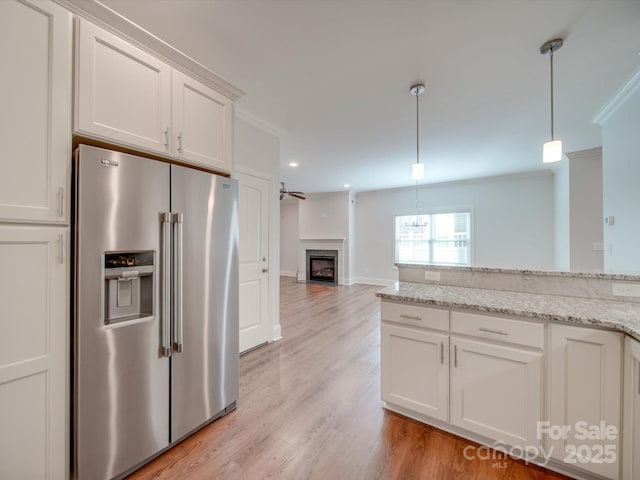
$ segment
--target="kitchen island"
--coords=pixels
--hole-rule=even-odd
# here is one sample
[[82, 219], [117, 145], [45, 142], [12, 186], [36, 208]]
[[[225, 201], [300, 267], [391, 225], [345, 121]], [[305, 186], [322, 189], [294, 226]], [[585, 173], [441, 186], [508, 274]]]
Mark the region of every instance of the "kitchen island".
[[[400, 281], [376, 294], [381, 300], [382, 397], [385, 408], [523, 459], [578, 478], [637, 479], [633, 458], [637, 457], [640, 413], [639, 382], [640, 360], [634, 356], [640, 339], [640, 301], [614, 298], [611, 282], [635, 283], [638, 279], [630, 276], [582, 275], [478, 269], [461, 272], [439, 269], [448, 284], [402, 280], [431, 277], [433, 273], [424, 274], [418, 267], [401, 268]], [[508, 291], [510, 285], [527, 286], [530, 291]]]

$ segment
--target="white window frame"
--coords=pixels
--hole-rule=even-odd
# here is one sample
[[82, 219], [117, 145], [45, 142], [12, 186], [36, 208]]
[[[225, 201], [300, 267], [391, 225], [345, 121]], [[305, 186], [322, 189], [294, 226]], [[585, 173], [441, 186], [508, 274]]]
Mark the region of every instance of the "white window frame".
[[[458, 206], [460, 207], [449, 208], [445, 207], [429, 209], [405, 209], [393, 211], [393, 246], [394, 264], [423, 265], [462, 267], [468, 267], [473, 266], [474, 262], [475, 229], [474, 226], [474, 211], [472, 206]], [[396, 217], [401, 216], [442, 214], [444, 213], [469, 213], [470, 220], [469, 233], [469, 264], [463, 264], [440, 263], [428, 262], [398, 262], [397, 236], [396, 225], [397, 224]]]

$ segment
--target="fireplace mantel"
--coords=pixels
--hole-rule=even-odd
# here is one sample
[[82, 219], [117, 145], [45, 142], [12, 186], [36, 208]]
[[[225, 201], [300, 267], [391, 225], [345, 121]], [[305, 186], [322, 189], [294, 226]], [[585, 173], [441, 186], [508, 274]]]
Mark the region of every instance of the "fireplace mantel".
[[341, 237], [315, 237], [311, 238], [300, 238], [299, 241], [302, 242], [327, 241], [335, 241], [344, 243], [346, 239], [347, 238]]

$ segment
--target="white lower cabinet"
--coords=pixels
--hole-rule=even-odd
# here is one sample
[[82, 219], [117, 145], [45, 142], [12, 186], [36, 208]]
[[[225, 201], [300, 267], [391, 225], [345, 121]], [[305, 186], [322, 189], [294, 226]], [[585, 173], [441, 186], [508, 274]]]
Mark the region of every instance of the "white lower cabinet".
[[620, 475], [621, 397], [621, 382], [622, 334], [614, 332], [556, 324], [550, 324], [550, 364], [548, 384], [550, 391], [549, 415], [550, 427], [556, 431], [547, 433], [552, 457], [570, 466], [582, 469], [612, 479], [618, 479]]
[[542, 373], [543, 357], [542, 352], [535, 352], [513, 347], [493, 344], [481, 341], [451, 337], [451, 369], [450, 386], [451, 424], [497, 441], [516, 446], [527, 447], [538, 447], [541, 443], [537, 437], [537, 423], [542, 413]]
[[574, 474], [578, 472], [585, 478], [599, 478], [631, 480], [640, 479], [640, 343], [628, 337], [625, 341], [624, 360], [624, 432], [621, 411], [623, 401], [622, 380], [623, 334], [618, 332], [522, 318], [423, 307], [413, 303], [382, 301], [381, 341], [382, 398], [389, 409], [407, 413], [416, 412], [416, 418], [433, 419], [436, 425], [489, 444], [523, 448], [525, 453], [550, 454], [553, 465]]
[[449, 390], [448, 335], [399, 326], [383, 325], [381, 331], [382, 373], [382, 396], [383, 400], [442, 421], [448, 421]]
[[623, 478], [626, 480], [631, 480], [640, 478], [640, 342], [628, 337], [625, 340], [624, 350], [625, 354], [624, 373], [624, 405], [623, 440]]
[[0, 479], [61, 480], [67, 477], [67, 409], [66, 405], [67, 379], [67, 280], [68, 264], [66, 260], [67, 229], [50, 227], [0, 226], [0, 263], [2, 270], [0, 277], [0, 322], [3, 344], [0, 354]]

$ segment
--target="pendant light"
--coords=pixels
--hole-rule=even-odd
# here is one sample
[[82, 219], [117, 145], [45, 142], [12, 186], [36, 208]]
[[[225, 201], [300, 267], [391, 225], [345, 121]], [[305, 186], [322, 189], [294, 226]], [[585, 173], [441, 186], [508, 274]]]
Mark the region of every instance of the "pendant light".
[[417, 181], [424, 178], [424, 164], [420, 163], [419, 156], [419, 95], [425, 91], [425, 85], [420, 83], [411, 86], [409, 91], [412, 95], [416, 96], [416, 161], [413, 165], [412, 170], [412, 178]]
[[547, 41], [540, 47], [540, 53], [544, 55], [548, 54], [550, 59], [550, 106], [551, 128], [551, 140], [543, 145], [543, 163], [551, 163], [559, 161], [563, 159], [562, 142], [554, 139], [554, 94], [553, 71], [553, 58], [554, 52], [560, 49], [563, 44], [563, 39], [558, 38]]

